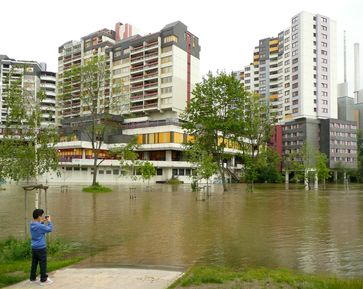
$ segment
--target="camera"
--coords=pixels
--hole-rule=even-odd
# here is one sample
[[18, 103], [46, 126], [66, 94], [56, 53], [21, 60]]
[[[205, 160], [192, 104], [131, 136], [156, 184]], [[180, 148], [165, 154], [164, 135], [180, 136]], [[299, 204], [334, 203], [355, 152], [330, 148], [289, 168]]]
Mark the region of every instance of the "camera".
[[49, 215], [45, 215], [44, 218], [47, 219], [49, 218]]

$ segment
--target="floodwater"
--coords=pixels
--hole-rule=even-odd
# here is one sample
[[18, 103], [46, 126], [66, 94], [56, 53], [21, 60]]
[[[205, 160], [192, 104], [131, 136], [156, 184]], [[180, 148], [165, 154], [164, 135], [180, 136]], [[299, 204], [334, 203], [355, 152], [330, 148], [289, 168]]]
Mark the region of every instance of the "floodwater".
[[[48, 193], [48, 207], [53, 219], [54, 227], [53, 237], [61, 237], [68, 240], [103, 249], [100, 253], [86, 261], [82, 266], [152, 266], [185, 267], [195, 263], [245, 267], [288, 268], [304, 272], [336, 274], [341, 277], [363, 277], [363, 185], [352, 185], [347, 192], [343, 186], [335, 185], [328, 186], [326, 191], [305, 191], [300, 187], [291, 187], [287, 191], [283, 185], [258, 185], [254, 192], [247, 192], [244, 183], [229, 186], [229, 192], [223, 193], [220, 185], [212, 186], [212, 196], [205, 201], [197, 201], [195, 194], [191, 192], [189, 185], [152, 185], [152, 191], [147, 191], [141, 186], [136, 186], [136, 199], [129, 199], [129, 185], [113, 186], [114, 192], [101, 194], [83, 193], [80, 186], [71, 185], [68, 192], [61, 192], [60, 186], [53, 186]], [[10, 235], [20, 237], [24, 235], [24, 194], [21, 188], [9, 185], [5, 191], [0, 191], [0, 240]], [[29, 196], [27, 217], [30, 222], [34, 196]]]

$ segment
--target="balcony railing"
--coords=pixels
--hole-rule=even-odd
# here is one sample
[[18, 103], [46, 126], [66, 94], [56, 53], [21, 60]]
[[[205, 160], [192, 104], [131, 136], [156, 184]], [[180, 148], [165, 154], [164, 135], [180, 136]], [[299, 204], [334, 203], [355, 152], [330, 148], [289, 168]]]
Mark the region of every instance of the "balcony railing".
[[138, 110], [143, 109], [143, 105], [138, 105], [136, 106], [132, 106], [131, 105], [130, 110]]
[[157, 107], [157, 102], [154, 103], [144, 104], [144, 109], [150, 108], [154, 108]]

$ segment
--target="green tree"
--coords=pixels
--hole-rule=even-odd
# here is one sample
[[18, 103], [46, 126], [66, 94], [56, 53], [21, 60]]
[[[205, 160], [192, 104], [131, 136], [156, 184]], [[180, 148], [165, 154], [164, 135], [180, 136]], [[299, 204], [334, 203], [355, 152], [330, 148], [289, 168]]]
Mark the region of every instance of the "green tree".
[[42, 125], [42, 111], [41, 106], [46, 95], [44, 90], [35, 91], [27, 87], [24, 83], [24, 76], [26, 73], [26, 66], [15, 67], [17, 73], [15, 73], [13, 67], [3, 83], [5, 93], [4, 102], [7, 114], [2, 138], [0, 144], [0, 178], [8, 178], [16, 181], [33, 179], [37, 182], [38, 176], [58, 169], [58, 154], [55, 145], [58, 140], [58, 134], [55, 126], [49, 126]]
[[274, 149], [267, 147], [267, 148], [263, 150], [260, 154], [260, 159], [262, 159], [258, 162], [258, 166], [257, 170], [258, 172], [257, 181], [259, 182], [278, 183], [282, 182], [282, 177], [281, 173], [279, 169], [281, 160], [278, 154]]
[[197, 185], [200, 180], [205, 179], [207, 180], [207, 188], [208, 186], [210, 177], [218, 171], [218, 166], [215, 162], [214, 158], [210, 155], [197, 144], [199, 143], [191, 143], [191, 142], [186, 145], [186, 153], [188, 161], [192, 163], [193, 167], [192, 179], [193, 181], [192, 186], [193, 190], [197, 189]]
[[326, 179], [329, 178], [330, 174], [330, 170], [328, 166], [327, 167], [328, 161], [328, 160], [327, 156], [323, 153], [320, 153], [318, 150], [317, 154], [317, 158], [316, 156], [317, 162], [316, 167], [319, 181], [320, 180], [323, 180], [323, 184], [324, 190], [326, 187]]
[[156, 169], [152, 163], [148, 161], [144, 161], [146, 162], [142, 162], [142, 164], [138, 167], [139, 171], [141, 174], [142, 179], [148, 181], [148, 187], [151, 177], [152, 177], [156, 175]]
[[217, 165], [219, 173], [221, 177], [224, 191], [227, 191], [224, 162], [232, 156], [226, 152], [227, 143], [231, 140], [232, 134], [236, 128], [233, 111], [237, 105], [239, 105], [244, 97], [244, 91], [239, 81], [231, 74], [229, 75], [223, 72], [213, 75], [210, 71], [202, 82], [197, 84], [193, 92], [193, 97], [188, 108], [182, 116], [183, 126], [187, 133], [194, 136], [199, 147], [209, 156], [213, 157], [213, 162]]
[[76, 86], [80, 91], [79, 95], [81, 108], [81, 115], [89, 119], [88, 123], [84, 122], [75, 130], [80, 129], [86, 133], [91, 144], [93, 152], [93, 174], [92, 185], [97, 184], [98, 168], [104, 159], [99, 159], [102, 144], [104, 143], [105, 133], [109, 126], [112, 113], [120, 115], [126, 112], [126, 100], [122, 97], [123, 87], [122, 82], [111, 83], [111, 77], [108, 56], [101, 55], [92, 57], [86, 60], [84, 64], [73, 66], [71, 70], [64, 72], [65, 82], [58, 88], [59, 92], [58, 98], [61, 100], [70, 98]]

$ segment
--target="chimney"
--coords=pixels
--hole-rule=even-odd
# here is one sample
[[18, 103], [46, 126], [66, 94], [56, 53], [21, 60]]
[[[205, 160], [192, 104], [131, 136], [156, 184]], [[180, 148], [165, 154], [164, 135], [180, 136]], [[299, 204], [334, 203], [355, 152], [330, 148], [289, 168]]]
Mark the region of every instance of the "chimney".
[[359, 43], [355, 43], [354, 46], [354, 92], [357, 97], [358, 95], [358, 93], [360, 89], [360, 66], [359, 47]]

